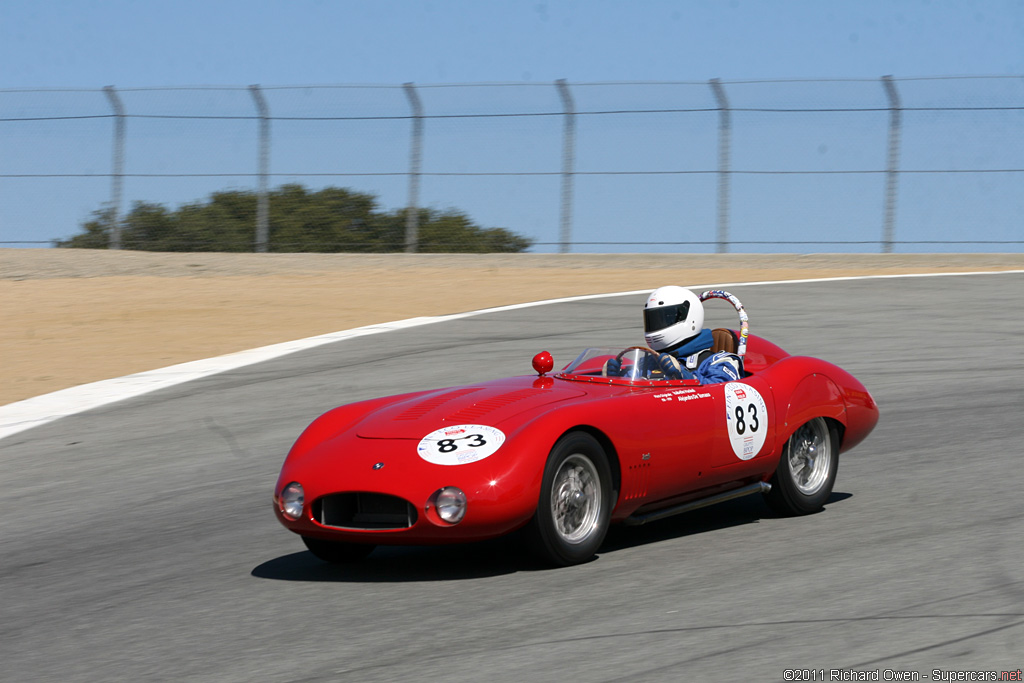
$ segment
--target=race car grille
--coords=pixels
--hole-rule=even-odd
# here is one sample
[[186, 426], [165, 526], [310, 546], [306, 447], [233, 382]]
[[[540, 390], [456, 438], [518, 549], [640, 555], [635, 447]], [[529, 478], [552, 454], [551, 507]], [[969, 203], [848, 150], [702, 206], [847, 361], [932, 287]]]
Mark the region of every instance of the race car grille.
[[391, 495], [359, 492], [330, 494], [317, 499], [313, 505], [313, 517], [324, 526], [349, 529], [385, 530], [409, 528], [417, 521], [417, 512], [413, 505], [402, 499]]

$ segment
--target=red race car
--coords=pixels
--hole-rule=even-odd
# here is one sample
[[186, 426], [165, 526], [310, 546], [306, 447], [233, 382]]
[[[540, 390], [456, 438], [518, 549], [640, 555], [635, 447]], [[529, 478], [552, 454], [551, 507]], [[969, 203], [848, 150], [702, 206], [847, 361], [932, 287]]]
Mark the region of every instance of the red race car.
[[820, 510], [832, 492], [840, 453], [859, 444], [879, 420], [876, 403], [861, 382], [837, 366], [812, 357], [791, 356], [771, 342], [748, 334], [747, 316], [738, 299], [724, 291], [708, 291], [700, 299], [728, 299], [740, 314], [740, 330], [715, 329], [715, 347], [743, 357], [742, 379], [703, 386], [695, 379], [669, 379], [649, 359], [659, 353], [641, 346], [624, 349], [589, 348], [552, 377], [553, 359], [544, 351], [532, 360], [537, 374], [451, 388], [374, 399], [335, 408], [314, 421], [297, 440], [286, 459], [274, 492], [274, 511], [283, 525], [301, 536], [310, 552], [327, 562], [348, 562], [367, 556], [376, 545], [433, 544], [468, 542], [501, 536], [522, 528], [540, 555], [558, 566], [583, 562], [596, 554], [611, 523], [639, 524], [744, 495], [762, 493], [772, 509], [789, 516]]

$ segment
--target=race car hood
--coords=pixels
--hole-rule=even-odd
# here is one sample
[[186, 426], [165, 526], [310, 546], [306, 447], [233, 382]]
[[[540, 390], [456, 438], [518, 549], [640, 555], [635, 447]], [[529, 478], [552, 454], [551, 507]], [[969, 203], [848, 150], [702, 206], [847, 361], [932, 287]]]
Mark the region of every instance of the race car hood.
[[527, 411], [569, 399], [586, 396], [584, 391], [562, 386], [535, 387], [530, 384], [509, 384], [472, 386], [447, 389], [421, 395], [383, 407], [366, 416], [356, 427], [357, 436], [365, 438], [421, 439], [427, 433], [449, 424], [475, 424], [496, 425]]

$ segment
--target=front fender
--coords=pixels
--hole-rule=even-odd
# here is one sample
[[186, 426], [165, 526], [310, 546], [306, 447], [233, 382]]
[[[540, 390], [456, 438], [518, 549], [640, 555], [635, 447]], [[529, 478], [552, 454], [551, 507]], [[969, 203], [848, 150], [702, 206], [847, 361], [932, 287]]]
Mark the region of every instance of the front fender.
[[295, 463], [311, 450], [326, 441], [338, 436], [375, 410], [389, 404], [430, 392], [416, 392], [402, 395], [383, 397], [347, 404], [331, 409], [314, 420], [300, 435], [290, 449], [285, 462]]
[[613, 501], [616, 517], [628, 513], [643, 502], [643, 497], [637, 494], [624, 509], [622, 496], [627, 469], [642, 468], [646, 473], [651, 464], [641, 456], [653, 452], [672, 452], [676, 437], [659, 425], [651, 424], [645, 408], [649, 403], [644, 400], [631, 401], [624, 396], [610, 396], [604, 399], [593, 400], [574, 405], [560, 404], [557, 410], [546, 410], [527, 416], [514, 432], [521, 452], [530, 454], [523, 457], [524, 464], [528, 460], [531, 464], [521, 470], [531, 496], [539, 497], [544, 468], [548, 456], [557, 441], [569, 432], [580, 431], [590, 434], [604, 447], [612, 477]]

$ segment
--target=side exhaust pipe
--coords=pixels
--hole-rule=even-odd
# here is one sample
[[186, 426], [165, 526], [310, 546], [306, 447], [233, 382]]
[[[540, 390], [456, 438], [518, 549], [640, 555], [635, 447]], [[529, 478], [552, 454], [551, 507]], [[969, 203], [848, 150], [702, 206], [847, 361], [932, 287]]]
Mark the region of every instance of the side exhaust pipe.
[[624, 521], [625, 525], [636, 526], [658, 520], [722, 502], [758, 493], [768, 493], [771, 489], [771, 485], [765, 481], [753, 484], [668, 508], [647, 513], [631, 516]]

